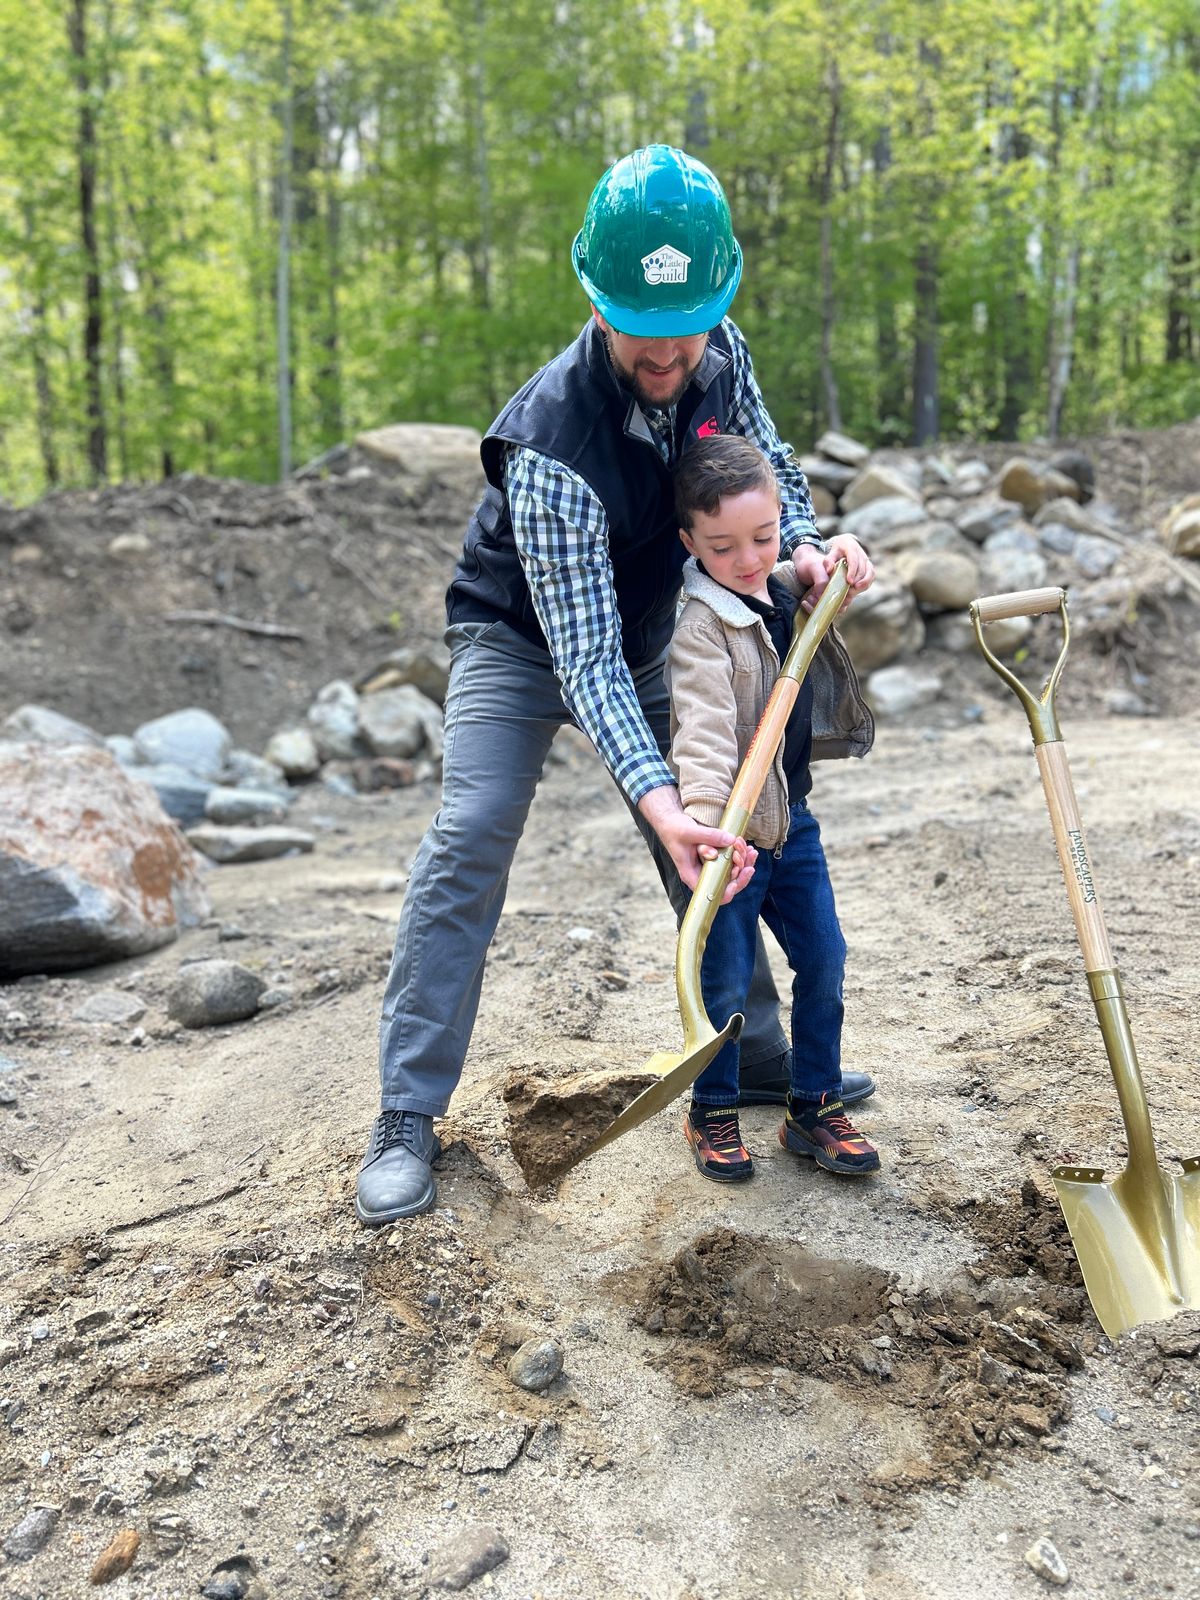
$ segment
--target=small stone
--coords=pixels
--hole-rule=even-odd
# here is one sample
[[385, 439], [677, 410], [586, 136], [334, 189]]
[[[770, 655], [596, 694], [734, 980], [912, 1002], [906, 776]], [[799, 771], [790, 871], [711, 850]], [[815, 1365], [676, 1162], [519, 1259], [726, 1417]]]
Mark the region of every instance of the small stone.
[[1065, 1562], [1053, 1543], [1046, 1537], [1041, 1537], [1025, 1552], [1024, 1560], [1035, 1574], [1046, 1581], [1059, 1586], [1067, 1585], [1069, 1578], [1069, 1573]]
[[102, 1553], [93, 1566], [90, 1576], [90, 1584], [98, 1586], [109, 1582], [128, 1571], [132, 1565], [141, 1543], [141, 1535], [134, 1529], [125, 1529], [115, 1537]]
[[134, 1025], [145, 1015], [146, 1005], [134, 994], [126, 993], [113, 989], [101, 989], [88, 997], [72, 1013], [74, 1020], [91, 1024]]
[[429, 1587], [458, 1591], [502, 1564], [509, 1557], [509, 1547], [497, 1529], [482, 1526], [473, 1526], [465, 1529], [440, 1547], [430, 1559]]
[[51, 1331], [48, 1323], [42, 1320], [38, 1320], [33, 1323], [30, 1328], [30, 1335], [32, 1340], [36, 1342], [42, 1342], [48, 1339]]
[[543, 1391], [556, 1381], [563, 1371], [563, 1350], [554, 1340], [533, 1338], [528, 1340], [518, 1348], [509, 1361], [508, 1372], [512, 1382], [524, 1390], [535, 1393]]
[[168, 1011], [171, 1018], [190, 1028], [212, 1026], [244, 1019], [254, 1014], [266, 985], [261, 977], [236, 963], [219, 959], [192, 962], [183, 967], [168, 997]]
[[61, 1514], [59, 1508], [52, 1506], [37, 1506], [22, 1519], [5, 1539], [3, 1547], [5, 1554], [12, 1560], [29, 1560], [44, 1547], [53, 1532]]

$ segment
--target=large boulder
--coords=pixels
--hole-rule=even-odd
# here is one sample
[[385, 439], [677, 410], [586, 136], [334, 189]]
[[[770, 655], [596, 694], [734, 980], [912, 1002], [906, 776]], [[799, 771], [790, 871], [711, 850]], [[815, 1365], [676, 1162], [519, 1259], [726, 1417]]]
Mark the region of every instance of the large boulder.
[[359, 699], [352, 685], [344, 680], [334, 680], [321, 688], [307, 713], [307, 720], [321, 760], [348, 759], [364, 753], [360, 737]]
[[1010, 459], [1000, 471], [999, 492], [1001, 498], [1018, 503], [1027, 514], [1031, 515], [1047, 502], [1058, 497], [1080, 500], [1082, 492], [1078, 481], [1050, 467], [1020, 457]]
[[810, 486], [819, 485], [837, 499], [859, 473], [857, 468], [816, 455], [804, 455], [798, 458], [798, 463]]
[[480, 457], [481, 435], [470, 427], [436, 424], [405, 423], [388, 426], [359, 434], [355, 440], [355, 452], [375, 471], [404, 480], [416, 498], [423, 498], [436, 483], [460, 492], [465, 499], [477, 500], [486, 485]]
[[179, 767], [202, 778], [217, 780], [233, 747], [231, 735], [212, 714], [201, 708], [192, 707], [171, 713], [143, 724], [135, 730], [133, 738], [142, 760], [147, 763]]
[[896, 558], [893, 569], [908, 586], [919, 603], [932, 611], [964, 610], [980, 593], [978, 564], [968, 556], [950, 551], [918, 550], [902, 554]]
[[850, 513], [874, 501], [886, 498], [903, 497], [921, 504], [921, 496], [908, 477], [894, 467], [872, 463], [857, 476], [841, 497], [841, 505], [844, 513]]
[[180, 928], [198, 922], [209, 910], [195, 853], [163, 811], [152, 790], [124, 771], [108, 751], [90, 747], [25, 744], [0, 748], [0, 973], [12, 975], [79, 968], [143, 953], [175, 940]]
[[927, 666], [911, 665], [894, 665], [874, 672], [869, 675], [864, 686], [865, 697], [875, 714], [884, 719], [902, 716], [930, 704], [938, 698], [943, 687], [940, 675]]
[[870, 455], [869, 447], [835, 430], [828, 430], [817, 440], [816, 449], [818, 454], [857, 469], [866, 465]]
[[995, 533], [1021, 521], [1021, 510], [1018, 505], [989, 494], [965, 505], [955, 519], [957, 526], [966, 538], [977, 544], [983, 544]]
[[441, 709], [411, 683], [365, 695], [360, 702], [360, 717], [362, 737], [373, 754], [382, 757], [408, 758], [426, 748], [433, 757], [440, 757], [443, 746], [443, 721]]
[[270, 739], [264, 752], [264, 760], [280, 770], [288, 780], [301, 780], [312, 776], [320, 769], [321, 759], [314, 736], [308, 728], [290, 728], [277, 731]]
[[851, 607], [839, 621], [839, 630], [859, 672], [866, 673], [895, 661], [899, 656], [917, 653], [924, 641], [925, 628], [914, 597], [906, 584], [881, 576], [865, 593], [857, 597]]
[[928, 521], [923, 504], [909, 495], [889, 495], [868, 502], [842, 518], [839, 531], [853, 536], [870, 549], [880, 537], [889, 537], [899, 529]]

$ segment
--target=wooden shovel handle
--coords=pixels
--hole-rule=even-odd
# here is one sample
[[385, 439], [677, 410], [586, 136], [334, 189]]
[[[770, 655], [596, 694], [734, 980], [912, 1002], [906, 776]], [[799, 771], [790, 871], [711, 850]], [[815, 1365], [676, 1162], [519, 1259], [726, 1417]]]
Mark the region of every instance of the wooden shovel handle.
[[1113, 968], [1115, 964], [1091, 869], [1087, 846], [1064, 745], [1060, 740], [1036, 745], [1035, 751], [1072, 913], [1084, 959], [1085, 970], [1091, 973]]
[[974, 603], [980, 622], [986, 623], [1009, 618], [1044, 614], [1058, 609], [1063, 597], [1063, 589], [1055, 587], [1013, 592], [979, 598]]

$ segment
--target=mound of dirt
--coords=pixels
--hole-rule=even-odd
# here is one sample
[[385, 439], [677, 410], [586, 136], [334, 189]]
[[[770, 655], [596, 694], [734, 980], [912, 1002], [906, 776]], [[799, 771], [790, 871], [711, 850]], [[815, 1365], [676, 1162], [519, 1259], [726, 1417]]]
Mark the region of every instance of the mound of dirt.
[[549, 1081], [522, 1074], [511, 1076], [502, 1093], [508, 1112], [508, 1135], [512, 1153], [531, 1190], [557, 1182], [591, 1144], [607, 1130], [619, 1114], [655, 1080], [645, 1073], [622, 1073], [591, 1071]]
[[1038, 1448], [1069, 1415], [1068, 1374], [1084, 1365], [1081, 1344], [1031, 1303], [997, 1315], [989, 1292], [958, 1282], [939, 1289], [905, 1290], [898, 1276], [847, 1261], [817, 1258], [801, 1247], [720, 1229], [705, 1233], [647, 1275], [634, 1293], [634, 1320], [651, 1333], [670, 1340], [661, 1361], [684, 1391], [712, 1396], [755, 1365], [773, 1369], [779, 1391], [801, 1401], [801, 1390], [779, 1379], [779, 1372], [841, 1386], [859, 1399], [912, 1411], [924, 1435], [923, 1451], [872, 1475], [863, 1498], [872, 1504], [923, 1486], [952, 1483], [971, 1474], [987, 1476], [999, 1451]]

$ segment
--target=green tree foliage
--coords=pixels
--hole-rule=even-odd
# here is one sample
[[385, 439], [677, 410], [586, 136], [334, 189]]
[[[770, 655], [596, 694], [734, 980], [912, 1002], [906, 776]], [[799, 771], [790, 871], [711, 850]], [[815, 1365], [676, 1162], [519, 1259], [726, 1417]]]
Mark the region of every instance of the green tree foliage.
[[[1005, 437], [1169, 422], [1200, 410], [1200, 20], [1194, 0], [992, 0], [985, 11], [976, 0], [642, 0], [634, 7], [569, 0], [0, 0], [0, 361], [0, 488], [13, 499], [98, 476], [149, 478], [185, 469], [270, 479], [280, 468], [279, 287], [285, 282], [291, 455], [302, 462], [361, 428], [404, 418], [486, 423], [507, 394], [574, 334], [586, 313], [568, 258], [591, 184], [617, 154], [655, 138], [686, 144], [710, 161], [729, 189], [747, 268], [735, 313], [751, 338], [761, 378], [784, 431], [803, 445], [832, 419], [873, 443], [940, 435]], [[281, 268], [285, 198], [293, 221]]]

